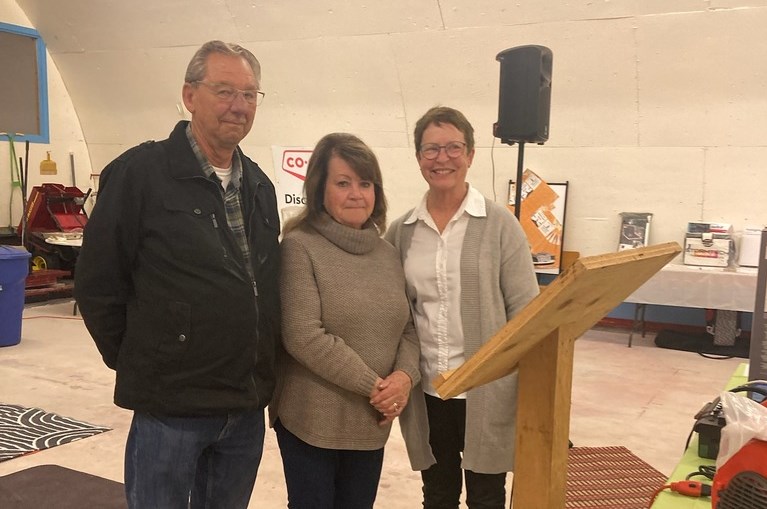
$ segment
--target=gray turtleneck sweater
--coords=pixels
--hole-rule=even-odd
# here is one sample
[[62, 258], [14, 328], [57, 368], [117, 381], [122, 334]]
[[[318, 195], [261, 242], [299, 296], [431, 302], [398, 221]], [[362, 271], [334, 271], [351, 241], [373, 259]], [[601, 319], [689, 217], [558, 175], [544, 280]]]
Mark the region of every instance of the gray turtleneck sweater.
[[282, 267], [280, 277], [282, 308], [283, 350], [277, 372], [277, 386], [270, 410], [272, 420], [278, 417], [286, 429], [308, 444], [327, 449], [372, 450], [384, 447], [391, 426], [378, 426], [379, 413], [368, 402], [377, 377], [384, 378], [396, 370], [403, 370], [417, 384], [419, 380], [419, 348], [405, 291], [405, 279], [398, 252], [380, 237], [373, 225], [360, 230], [343, 226], [324, 214], [318, 221], [297, 228], [286, 235], [281, 244]]

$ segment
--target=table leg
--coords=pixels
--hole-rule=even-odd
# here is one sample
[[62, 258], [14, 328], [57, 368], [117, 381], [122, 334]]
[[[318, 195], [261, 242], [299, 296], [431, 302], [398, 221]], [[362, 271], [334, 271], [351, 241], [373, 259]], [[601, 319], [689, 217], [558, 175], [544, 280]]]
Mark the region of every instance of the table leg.
[[646, 304], [642, 303], [635, 303], [634, 317], [629, 335], [628, 343], [628, 347], [632, 346], [633, 339], [633, 335], [635, 331], [640, 330], [643, 338], [644, 338], [646, 333], [645, 326], [645, 314]]

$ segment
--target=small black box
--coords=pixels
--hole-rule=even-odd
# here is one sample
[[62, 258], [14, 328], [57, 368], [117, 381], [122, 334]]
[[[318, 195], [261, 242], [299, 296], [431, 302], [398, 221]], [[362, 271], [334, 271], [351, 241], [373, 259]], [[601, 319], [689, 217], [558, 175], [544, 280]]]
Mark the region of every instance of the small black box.
[[702, 458], [712, 459], [716, 459], [718, 454], [721, 436], [721, 430], [725, 424], [725, 420], [722, 416], [721, 402], [717, 399], [716, 401], [706, 404], [696, 416], [696, 422], [692, 430], [698, 433], [698, 456]]

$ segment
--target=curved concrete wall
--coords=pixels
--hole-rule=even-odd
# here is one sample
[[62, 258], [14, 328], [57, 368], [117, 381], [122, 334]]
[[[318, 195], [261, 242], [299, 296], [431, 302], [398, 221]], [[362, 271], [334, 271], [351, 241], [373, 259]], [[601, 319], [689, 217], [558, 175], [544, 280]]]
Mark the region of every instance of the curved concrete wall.
[[[0, 0], [0, 21], [33, 25], [45, 38], [51, 57], [52, 116], [59, 123], [51, 128], [54, 153], [79, 137], [79, 119], [92, 166], [96, 172], [122, 151], [145, 139], [165, 137], [175, 122], [187, 114], [179, 106], [182, 77], [188, 59], [200, 43], [215, 37], [245, 45], [261, 59], [266, 97], [243, 148], [273, 174], [271, 146], [312, 146], [322, 135], [334, 131], [353, 131], [371, 145], [381, 159], [392, 219], [415, 204], [425, 190], [413, 155], [412, 130], [416, 119], [431, 105], [444, 104], [463, 109], [477, 130], [477, 155], [468, 177], [484, 194], [506, 201], [508, 180], [516, 174], [517, 148], [500, 144], [492, 135], [492, 124], [497, 120], [499, 63], [494, 58], [500, 50], [524, 44], [541, 44], [554, 50], [550, 140], [543, 146], [527, 145], [524, 164], [550, 182], [570, 181], [564, 248], [592, 254], [616, 250], [621, 210], [654, 212], [651, 242], [682, 241], [687, 220], [732, 222], [736, 229], [767, 223], [767, 202], [764, 198], [767, 121], [767, 41], [762, 34], [767, 18], [767, 1], [695, 0], [616, 2], [525, 0], [518, 2], [441, 0], [428, 2], [392, 1], [367, 5], [307, 0], [278, 3], [209, 0], [146, 2]], [[65, 88], [72, 102], [59, 95]]]

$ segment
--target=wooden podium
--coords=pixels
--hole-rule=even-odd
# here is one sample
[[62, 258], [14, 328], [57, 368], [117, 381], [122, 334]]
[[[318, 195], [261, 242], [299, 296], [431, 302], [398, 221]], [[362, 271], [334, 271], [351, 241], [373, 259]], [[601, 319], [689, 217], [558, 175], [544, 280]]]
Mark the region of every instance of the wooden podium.
[[566, 484], [574, 341], [618, 305], [681, 251], [679, 244], [671, 242], [619, 252], [581, 258], [549, 285], [475, 354], [457, 369], [441, 374], [433, 383], [439, 395], [446, 399], [509, 374], [518, 369], [519, 377], [516, 449], [516, 467], [514, 473], [514, 505], [521, 509], [535, 508], [550, 509], [564, 508]]

